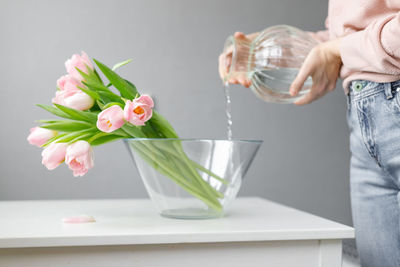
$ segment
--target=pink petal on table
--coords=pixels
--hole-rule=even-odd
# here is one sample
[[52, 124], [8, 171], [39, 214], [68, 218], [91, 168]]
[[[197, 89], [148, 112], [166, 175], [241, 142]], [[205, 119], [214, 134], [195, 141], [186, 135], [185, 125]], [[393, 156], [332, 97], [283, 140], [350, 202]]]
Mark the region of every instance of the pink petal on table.
[[94, 217], [87, 215], [77, 215], [79, 216], [74, 216], [63, 218], [62, 221], [63, 223], [76, 224], [85, 223], [89, 223], [96, 222], [96, 219], [95, 221]]

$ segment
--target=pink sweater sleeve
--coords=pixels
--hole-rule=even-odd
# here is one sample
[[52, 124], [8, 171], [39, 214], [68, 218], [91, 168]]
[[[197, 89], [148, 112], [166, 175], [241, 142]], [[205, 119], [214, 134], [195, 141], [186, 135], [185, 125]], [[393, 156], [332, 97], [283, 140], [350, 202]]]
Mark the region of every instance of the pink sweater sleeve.
[[308, 32], [311, 36], [311, 37], [320, 42], [324, 42], [329, 41], [330, 37], [329, 39], [328, 20], [328, 18], [326, 18], [325, 23], [326, 30], [319, 31], [315, 32]]
[[343, 37], [340, 46], [340, 51], [343, 63], [347, 68], [359, 71], [396, 75], [400, 75], [400, 12], [395, 15], [388, 16], [375, 21], [368, 25], [368, 27], [363, 30], [352, 33]]
[[322, 30], [324, 31], [313, 32], [309, 32], [309, 33], [313, 39], [317, 40], [319, 42], [324, 42], [329, 41], [329, 31], [327, 30]]

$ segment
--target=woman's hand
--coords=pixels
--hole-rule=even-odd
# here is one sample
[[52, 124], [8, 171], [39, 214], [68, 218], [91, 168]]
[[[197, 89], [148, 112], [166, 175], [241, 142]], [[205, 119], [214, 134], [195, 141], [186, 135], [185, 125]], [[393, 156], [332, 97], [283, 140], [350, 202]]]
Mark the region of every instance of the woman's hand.
[[312, 76], [313, 85], [309, 92], [293, 104], [302, 105], [308, 104], [322, 97], [328, 92], [333, 91], [335, 88], [340, 69], [342, 63], [339, 49], [340, 39], [335, 39], [330, 41], [322, 43], [312, 49], [306, 58], [297, 76], [290, 87], [290, 94], [295, 97], [301, 89], [308, 76]]
[[[219, 71], [220, 77], [223, 81], [228, 74], [232, 61], [232, 59], [233, 47], [230, 47], [225, 55], [222, 53], [219, 57]], [[251, 85], [251, 81], [247, 77], [245, 74], [241, 74], [235, 77], [231, 77], [227, 82], [231, 84], [240, 84], [246, 87], [247, 88]], [[259, 33], [254, 33], [247, 35], [241, 32], [235, 32], [234, 36], [235, 40], [243, 40], [252, 41], [258, 34]], [[241, 51], [237, 51], [238, 54]]]

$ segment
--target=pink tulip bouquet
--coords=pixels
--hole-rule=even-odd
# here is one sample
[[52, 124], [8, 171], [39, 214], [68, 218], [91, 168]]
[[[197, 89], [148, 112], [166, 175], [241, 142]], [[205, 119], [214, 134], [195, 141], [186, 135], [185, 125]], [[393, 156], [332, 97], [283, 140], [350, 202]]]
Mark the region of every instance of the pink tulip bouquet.
[[[177, 139], [178, 135], [167, 120], [154, 110], [154, 103], [151, 97], [145, 94], [140, 95], [136, 88], [132, 83], [118, 75], [114, 70], [130, 62], [126, 61], [115, 65], [112, 69], [93, 58], [95, 64], [108, 81], [105, 84], [86, 53], [82, 52], [81, 55], [76, 54], [64, 63], [68, 74], [58, 79], [56, 92], [51, 105], [38, 105], [38, 106], [63, 119], [39, 120], [40, 126], [32, 128], [28, 138], [30, 144], [43, 148], [42, 155], [42, 163], [51, 171], [64, 162], [72, 171], [74, 176], [83, 176], [94, 166], [93, 153], [93, 147], [117, 140], [129, 138], [172, 138]], [[155, 169], [171, 179], [192, 195], [200, 199], [212, 209], [222, 210], [218, 199], [224, 197], [200, 177], [198, 172], [205, 172], [226, 185], [226, 181], [188, 158], [179, 143], [173, 147], [157, 147], [138, 142], [135, 148], [149, 164], [153, 165]], [[191, 173], [184, 177], [181, 173]], [[179, 166], [179, 173], [175, 166]]]

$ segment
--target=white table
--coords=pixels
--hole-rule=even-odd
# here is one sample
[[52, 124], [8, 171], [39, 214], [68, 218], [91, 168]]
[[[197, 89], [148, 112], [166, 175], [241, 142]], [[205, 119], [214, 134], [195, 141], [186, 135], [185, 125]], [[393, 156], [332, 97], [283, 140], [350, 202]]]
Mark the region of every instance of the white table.
[[[327, 267], [341, 267], [341, 239], [355, 237], [353, 228], [259, 198], [239, 198], [234, 203], [224, 218], [205, 220], [182, 220], [163, 218], [157, 214], [150, 200], [129, 199], [121, 200], [30, 201], [0, 201], [0, 266], [53, 267], [76, 266], [117, 267], [138, 266], [155, 267], [159, 266], [222, 267], [246, 267], [261, 266], [284, 267], [288, 266]], [[61, 218], [81, 214], [93, 215], [97, 222], [84, 224], [62, 224]]]

